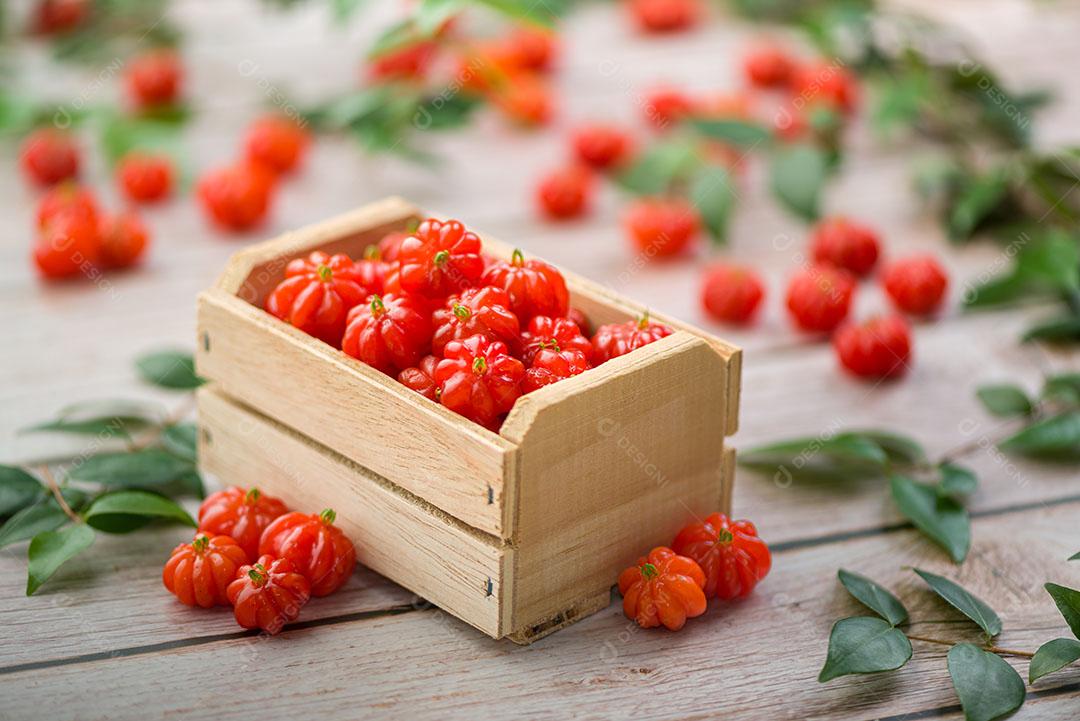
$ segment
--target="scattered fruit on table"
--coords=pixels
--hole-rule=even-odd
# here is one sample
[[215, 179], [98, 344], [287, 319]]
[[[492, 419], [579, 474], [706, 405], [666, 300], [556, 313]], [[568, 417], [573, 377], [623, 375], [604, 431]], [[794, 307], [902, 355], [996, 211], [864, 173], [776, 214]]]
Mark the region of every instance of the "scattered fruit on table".
[[32, 257], [41, 275], [47, 279], [60, 279], [72, 277], [85, 272], [87, 268], [92, 268], [97, 261], [100, 248], [100, 238], [97, 222], [75, 212], [61, 212], [50, 218], [43, 227], [35, 243]]
[[571, 141], [575, 157], [581, 163], [601, 172], [622, 166], [630, 159], [634, 150], [634, 142], [632, 136], [618, 126], [599, 123], [593, 123], [579, 127], [572, 132]]
[[752, 48], [745, 53], [743, 60], [743, 68], [747, 81], [752, 85], [760, 88], [775, 89], [784, 88], [790, 82], [796, 67], [796, 61], [782, 46], [774, 44], [763, 44]]
[[642, 107], [646, 119], [656, 130], [667, 130], [695, 111], [695, 101], [683, 91], [674, 88], [662, 87], [654, 89], [648, 93]]
[[621, 573], [618, 580], [619, 591], [623, 596], [623, 607], [625, 615], [644, 629], [663, 625], [670, 630], [677, 631], [683, 627], [688, 619], [704, 614], [707, 607], [707, 600], [703, 590], [706, 579], [702, 570], [696, 562], [666, 547], [657, 547]]
[[207, 216], [222, 229], [235, 232], [250, 230], [260, 224], [265, 218], [270, 206], [275, 185], [274, 175], [262, 166], [245, 161], [207, 171], [199, 180], [197, 186], [197, 195]]
[[99, 245], [97, 263], [102, 269], [113, 269], [124, 268], [134, 265], [140, 260], [147, 249], [150, 241], [150, 232], [137, 213], [131, 210], [103, 216], [99, 223]]
[[590, 208], [592, 195], [594, 191], [594, 180], [591, 172], [587, 167], [574, 165], [551, 172], [541, 178], [536, 190], [537, 203], [542, 215], [554, 220], [560, 220], [576, 218], [586, 214]]
[[877, 263], [880, 250], [880, 244], [877, 234], [869, 227], [846, 218], [838, 216], [821, 221], [813, 228], [810, 250], [815, 263], [830, 265], [846, 270], [856, 276], [861, 277], [867, 276]]
[[911, 360], [911, 337], [908, 322], [901, 316], [896, 314], [876, 317], [858, 323], [847, 323], [838, 328], [833, 338], [834, 347], [842, 366], [856, 376], [873, 379], [887, 379], [901, 376], [907, 371]]
[[627, 208], [623, 220], [626, 231], [634, 247], [641, 257], [648, 258], [674, 256], [686, 250], [699, 232], [700, 222], [697, 209], [690, 203], [680, 198], [655, 197], [638, 199]]
[[179, 55], [175, 50], [168, 48], [158, 48], [146, 52], [131, 59], [124, 70], [128, 96], [134, 107], [141, 110], [158, 109], [175, 105], [179, 102], [183, 80], [183, 69]]
[[696, 26], [703, 13], [702, 0], [624, 0], [633, 19], [641, 30], [651, 33], [661, 33], [681, 31]]
[[325, 253], [315, 252], [305, 259], [296, 259], [287, 266], [285, 279], [274, 288], [267, 298], [265, 310], [303, 331], [336, 346], [340, 344], [346, 330], [346, 320], [350, 311], [365, 300], [376, 288], [367, 287], [361, 282], [360, 267], [345, 255], [329, 256]]
[[257, 558], [259, 542], [263, 532], [272, 521], [288, 512], [286, 505], [280, 499], [263, 494], [255, 487], [248, 489], [232, 486], [207, 496], [200, 506], [197, 519], [199, 531], [217, 536], [229, 536], [245, 551], [248, 560]]
[[50, 35], [64, 33], [74, 29], [83, 23], [90, 11], [90, 0], [39, 0], [35, 8], [32, 24], [34, 32], [44, 35]]
[[237, 624], [248, 629], [259, 628], [272, 635], [278, 634], [285, 625], [298, 617], [301, 610], [311, 597], [311, 583], [287, 560], [264, 555], [255, 564], [243, 566], [227, 589], [228, 600], [232, 603]]
[[246, 158], [253, 163], [260, 164], [278, 174], [289, 174], [298, 169], [302, 162], [310, 142], [309, 134], [301, 125], [291, 118], [279, 115], [269, 115], [258, 119], [249, 127], [245, 141]]
[[758, 275], [750, 268], [728, 263], [716, 263], [706, 268], [703, 279], [701, 297], [703, 307], [710, 316], [720, 322], [738, 325], [749, 324], [754, 320], [765, 294], [764, 284]]
[[727, 600], [747, 596], [759, 582], [765, 578], [771, 567], [771, 554], [766, 544], [759, 538], [754, 524], [747, 520], [731, 521], [724, 513], [713, 513], [702, 521], [689, 524], [678, 533], [671, 546], [676, 553], [690, 558], [698, 563], [705, 575], [704, 592], [706, 597]]
[[271, 557], [289, 562], [310, 584], [311, 594], [316, 597], [326, 596], [340, 588], [348, 579], [356, 566], [356, 552], [352, 544], [342, 531], [334, 523], [337, 514], [331, 509], [325, 509], [319, 514], [287, 513], [277, 518], [264, 530], [259, 543], [259, 553], [262, 558]]
[[929, 315], [938, 310], [944, 301], [948, 285], [948, 277], [942, 266], [931, 255], [917, 255], [888, 263], [881, 274], [882, 283], [888, 295], [899, 310], [915, 315]]
[[99, 207], [96, 198], [88, 188], [70, 182], [66, 182], [49, 189], [41, 198], [38, 204], [36, 216], [38, 229], [42, 229], [54, 217], [62, 213], [68, 212], [86, 217], [90, 221], [96, 224], [99, 213]]
[[53, 185], [62, 181], [74, 179], [78, 176], [80, 167], [80, 154], [74, 138], [69, 132], [51, 128], [42, 128], [29, 134], [22, 142], [20, 157], [21, 165], [28, 179], [35, 184], [44, 186]]
[[174, 181], [174, 174], [172, 161], [169, 156], [135, 151], [126, 155], [119, 161], [116, 172], [117, 180], [121, 190], [127, 198], [136, 203], [154, 203], [167, 198], [172, 192]]
[[847, 317], [856, 287], [853, 277], [846, 271], [828, 266], [816, 265], [799, 271], [790, 279], [786, 299], [787, 307], [796, 326], [801, 330], [812, 333], [827, 333], [832, 331]]
[[845, 114], [849, 114], [855, 110], [859, 97], [858, 80], [843, 65], [836, 61], [818, 60], [798, 65], [794, 70], [790, 85], [791, 92], [806, 104], [822, 103]]
[[199, 531], [191, 542], [178, 545], [173, 551], [163, 570], [163, 581], [166, 588], [184, 605], [208, 608], [218, 605], [230, 605], [227, 590], [241, 567], [248, 563], [248, 555], [231, 537], [223, 535], [212, 535]]

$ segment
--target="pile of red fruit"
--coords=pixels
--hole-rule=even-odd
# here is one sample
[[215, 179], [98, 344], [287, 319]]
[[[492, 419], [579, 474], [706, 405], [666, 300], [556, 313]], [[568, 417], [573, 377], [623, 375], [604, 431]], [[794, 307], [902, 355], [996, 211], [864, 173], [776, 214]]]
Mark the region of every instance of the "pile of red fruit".
[[[942, 266], [931, 256], [923, 254], [906, 257], [888, 263], [878, 274], [879, 281], [898, 313], [873, 317], [860, 323], [846, 322], [859, 280], [871, 277], [879, 263], [881, 241], [873, 229], [844, 217], [834, 217], [822, 221], [813, 228], [809, 252], [811, 263], [791, 276], [786, 293], [786, 305], [793, 323], [802, 332], [831, 335], [840, 363], [855, 376], [876, 379], [898, 377], [907, 370], [911, 357], [911, 335], [909, 326], [902, 313], [917, 316], [929, 316], [938, 311], [945, 299], [949, 280]], [[752, 321], [765, 295], [764, 283], [751, 268], [722, 263], [710, 267], [705, 274], [702, 292], [702, 305], [712, 317], [722, 322], [742, 324]]]
[[421, 222], [413, 233], [391, 233], [361, 259], [316, 252], [288, 263], [283, 281], [267, 296], [266, 311], [398, 380], [415, 391], [496, 432], [517, 398], [669, 335], [673, 330], [646, 318], [599, 327], [590, 339], [587, 318], [570, 305], [566, 282], [557, 269], [538, 259], [527, 259], [517, 250], [508, 262], [484, 256], [480, 238], [457, 221], [429, 219]]
[[290, 511], [281, 500], [261, 494], [257, 488], [231, 487], [208, 496], [199, 509], [197, 531], [192, 542], [177, 545], [163, 568], [164, 586], [186, 605], [206, 608], [232, 605], [238, 624], [249, 629], [260, 628], [271, 634], [277, 634], [284, 625], [297, 618], [301, 609], [312, 596], [327, 596], [343, 586], [355, 569], [356, 555], [353, 545], [339, 528], [333, 525], [336, 517], [332, 509], [309, 515]]
[[683, 627], [687, 619], [703, 615], [711, 598], [726, 601], [747, 596], [771, 569], [771, 555], [767, 545], [758, 536], [754, 524], [745, 520], [731, 521], [723, 513], [713, 513], [703, 521], [689, 524], [677, 534], [670, 547], [657, 547], [621, 573], [618, 580], [625, 615], [645, 628], [663, 625], [673, 631]]

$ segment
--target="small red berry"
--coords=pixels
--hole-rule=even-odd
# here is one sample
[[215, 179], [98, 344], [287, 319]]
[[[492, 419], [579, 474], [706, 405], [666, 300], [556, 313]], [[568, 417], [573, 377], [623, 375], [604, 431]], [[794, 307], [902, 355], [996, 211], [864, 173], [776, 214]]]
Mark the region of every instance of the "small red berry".
[[708, 268], [705, 273], [702, 290], [702, 305], [712, 317], [721, 322], [735, 324], [747, 324], [752, 321], [758, 310], [764, 297], [764, 284], [758, 275], [750, 268], [724, 263], [718, 263]]
[[63, 33], [73, 29], [82, 23], [88, 15], [89, 7], [89, 0], [39, 0], [35, 10], [33, 28], [35, 32], [46, 35]]
[[292, 512], [276, 517], [264, 530], [259, 541], [259, 552], [264, 558], [268, 555], [291, 563], [295, 568], [310, 584], [311, 594], [316, 597], [328, 596], [346, 583], [354, 571], [356, 562], [356, 549], [341, 528], [335, 524], [337, 517], [335, 511], [328, 508], [317, 514], [307, 514]]
[[262, 555], [255, 564], [242, 566], [237, 572], [235, 579], [227, 586], [227, 597], [234, 608], [234, 615], [239, 625], [248, 629], [259, 628], [274, 636], [287, 624], [299, 616], [300, 611], [311, 597], [311, 584], [288, 559], [276, 559], [269, 555]]
[[636, 201], [629, 207], [624, 216], [624, 225], [628, 235], [638, 252], [646, 258], [671, 256], [682, 252], [696, 236], [700, 226], [698, 213], [694, 206], [684, 200], [677, 198], [645, 198]]
[[820, 61], [797, 67], [792, 76], [791, 85], [792, 93], [805, 103], [822, 102], [846, 114], [854, 111], [858, 102], [858, 84], [855, 78], [839, 61], [835, 62]]
[[96, 220], [77, 212], [60, 212], [49, 219], [37, 240], [33, 252], [33, 259], [43, 277], [51, 279], [71, 277], [80, 273], [87, 267], [97, 262], [100, 249], [100, 237]]
[[260, 164], [279, 174], [287, 174], [294, 171], [301, 164], [309, 143], [309, 135], [303, 127], [291, 118], [277, 115], [271, 115], [256, 120], [248, 130], [245, 143], [247, 157], [250, 162]]
[[171, 49], [163, 48], [149, 51], [132, 59], [128, 64], [125, 72], [128, 94], [134, 106], [140, 109], [152, 108], [171, 105], [177, 102], [183, 80], [183, 72], [179, 55]]
[[592, 340], [593, 350], [593, 362], [597, 365], [615, 357], [621, 356], [670, 335], [674, 332], [670, 327], [651, 321], [647, 312], [640, 319], [614, 324], [603, 325], [598, 328]]
[[444, 351], [445, 358], [436, 365], [435, 379], [440, 389], [440, 402], [448, 408], [490, 429], [496, 429], [502, 416], [510, 410], [522, 392], [521, 386], [525, 371], [521, 362], [511, 356], [505, 344], [479, 336], [473, 336], [462, 341], [449, 341]]
[[395, 49], [371, 59], [366, 67], [367, 74], [370, 79], [377, 82], [393, 80], [418, 80], [424, 77], [436, 56], [437, 44], [431, 41], [421, 41], [399, 48]]
[[198, 181], [197, 194], [208, 217], [225, 230], [237, 232], [249, 230], [263, 221], [269, 208], [275, 184], [273, 174], [263, 167], [247, 163], [240, 163], [209, 171]]
[[565, 349], [560, 348], [558, 344], [548, 344], [542, 342], [540, 346], [535, 352], [530, 366], [525, 372], [522, 388], [524, 393], [529, 393], [540, 388], [581, 373], [591, 367], [586, 354], [578, 350], [569, 348]]
[[640, 29], [646, 32], [655, 33], [670, 32], [684, 30], [696, 25], [703, 12], [699, 0], [628, 0], [628, 6], [633, 17]]
[[580, 166], [573, 166], [552, 172], [542, 178], [536, 189], [536, 200], [541, 213], [551, 219], [560, 220], [578, 217], [588, 212], [593, 191], [593, 179], [590, 169]]
[[229, 605], [227, 590], [237, 573], [238, 569], [248, 562], [247, 555], [234, 539], [226, 535], [209, 535], [201, 530], [190, 543], [182, 543], [175, 547], [163, 569], [162, 578], [165, 586], [184, 605], [210, 608], [216, 605]]
[[521, 334], [521, 359], [530, 366], [537, 352], [544, 347], [556, 347], [566, 350], [579, 350], [590, 363], [593, 351], [592, 344], [575, 322], [569, 318], [553, 318], [546, 316], [535, 316], [529, 322], [527, 327]]
[[78, 176], [80, 161], [78, 149], [72, 137], [69, 133], [51, 128], [44, 128], [32, 132], [23, 142], [21, 148], [21, 164], [26, 175], [32, 182], [42, 186], [52, 185]]
[[616, 126], [600, 124], [590, 124], [579, 128], [572, 134], [572, 144], [575, 155], [580, 162], [598, 170], [606, 170], [623, 165], [633, 153], [633, 142], [629, 134]]
[[577, 308], [570, 308], [565, 317], [575, 323], [583, 335], [588, 336], [592, 336], [592, 326], [591, 322], [584, 312]]
[[257, 559], [259, 541], [263, 532], [272, 521], [289, 512], [283, 500], [261, 493], [257, 486], [246, 489], [236, 486], [232, 486], [207, 496], [200, 506], [198, 513], [199, 531], [207, 534], [229, 536], [244, 550], [249, 559]]
[[431, 298], [441, 298], [477, 285], [484, 270], [484, 261], [481, 255], [481, 241], [475, 233], [468, 231], [462, 223], [456, 220], [441, 221], [431, 218], [420, 223], [413, 235], [404, 239], [399, 247], [400, 281], [402, 288], [407, 292], [421, 294]]
[[432, 354], [423, 357], [416, 366], [403, 369], [397, 376], [398, 381], [407, 387], [434, 401], [439, 401], [439, 392], [438, 385], [434, 379], [435, 369], [440, 359]]
[[494, 341], [501, 341], [509, 347], [515, 346], [521, 329], [518, 319], [509, 308], [511, 304], [509, 295], [500, 288], [488, 286], [464, 290], [459, 296], [451, 296], [444, 307], [433, 312], [432, 319], [435, 329], [432, 341], [432, 352], [440, 357], [447, 343], [454, 340], [463, 340], [471, 336], [480, 335]]
[[517, 68], [537, 72], [545, 72], [551, 69], [557, 52], [557, 37], [552, 31], [542, 28], [530, 26], [518, 26], [509, 33], [504, 40], [507, 51], [505, 56], [507, 60]]
[[543, 125], [550, 121], [554, 113], [553, 103], [550, 90], [543, 80], [528, 73], [515, 72], [494, 91], [494, 102], [506, 117], [522, 125], [529, 126]]
[[652, 126], [659, 130], [665, 130], [675, 125], [695, 110], [695, 103], [691, 98], [681, 91], [667, 88], [653, 90], [646, 98], [643, 106], [646, 119]]
[[68, 212], [83, 216], [96, 225], [99, 214], [98, 206], [95, 196], [88, 188], [69, 183], [64, 183], [48, 190], [42, 197], [39, 203], [37, 213], [37, 224], [39, 229], [44, 228], [48, 221], [59, 214]]
[[801, 329], [808, 332], [832, 332], [847, 316], [856, 287], [854, 278], [846, 271], [828, 266], [813, 266], [795, 273], [789, 284], [787, 294], [787, 306], [796, 325]]
[[905, 373], [911, 360], [911, 337], [907, 322], [899, 315], [879, 316], [861, 323], [848, 323], [841, 326], [834, 335], [833, 344], [841, 364], [854, 375], [865, 378], [882, 379], [898, 377]]
[[821, 221], [814, 229], [811, 239], [811, 254], [816, 263], [835, 266], [860, 277], [868, 275], [873, 269], [879, 257], [879, 240], [876, 232], [868, 226], [854, 222], [844, 217], [835, 217]]
[[510, 309], [522, 323], [527, 323], [533, 316], [542, 315], [564, 318], [569, 308], [569, 294], [564, 277], [552, 266], [537, 259], [526, 260], [521, 250], [515, 250], [509, 262], [499, 261], [490, 265], [483, 275], [482, 284], [495, 286], [506, 291], [511, 301]]
[[166, 156], [135, 152], [125, 155], [120, 161], [117, 168], [117, 178], [121, 189], [128, 198], [135, 202], [151, 203], [159, 201], [169, 196], [172, 190], [174, 178], [172, 161]]
[[106, 216], [101, 220], [99, 232], [100, 236], [99, 264], [104, 268], [121, 268], [128, 267], [138, 262], [148, 247], [150, 240], [150, 234], [144, 223], [134, 211], [124, 211], [111, 216]]
[[335, 347], [339, 347], [345, 332], [348, 313], [370, 295], [371, 289], [363, 284], [359, 271], [351, 259], [343, 254], [330, 256], [322, 252], [315, 252], [304, 258], [295, 259], [286, 267], [286, 278], [274, 288], [267, 298], [265, 306], [267, 312], [303, 331]]
[[939, 309], [944, 300], [948, 284], [948, 276], [940, 264], [931, 255], [918, 255], [889, 263], [882, 273], [882, 281], [885, 289], [895, 305], [902, 311], [916, 315], [928, 315]]
[[399, 259], [400, 247], [406, 238], [410, 237], [410, 233], [396, 231], [387, 234], [380, 240], [377, 246], [377, 257], [382, 261], [390, 263]]
[[341, 349], [346, 353], [387, 374], [396, 374], [403, 369], [416, 365], [429, 350], [432, 337], [432, 330], [429, 307], [424, 299], [416, 296], [374, 295], [369, 302], [358, 305], [349, 312]]
[[708, 516], [704, 521], [693, 523], [685, 527], [678, 533], [671, 546], [676, 553], [694, 560], [700, 565], [705, 577], [704, 592], [706, 597], [727, 600], [747, 596], [760, 581], [765, 578], [771, 568], [771, 555], [766, 543], [759, 538], [754, 524], [746, 520], [732, 521], [723, 513], [715, 513]]
[[792, 56], [779, 46], [770, 44], [765, 44], [748, 51], [744, 57], [743, 64], [744, 74], [751, 85], [761, 88], [779, 88], [788, 84], [796, 67], [796, 62]]

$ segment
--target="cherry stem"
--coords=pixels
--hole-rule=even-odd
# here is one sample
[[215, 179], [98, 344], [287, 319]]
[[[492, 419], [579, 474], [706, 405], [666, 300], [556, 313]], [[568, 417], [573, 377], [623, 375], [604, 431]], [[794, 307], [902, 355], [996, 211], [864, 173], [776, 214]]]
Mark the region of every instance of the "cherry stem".
[[365, 260], [373, 261], [377, 261], [381, 259], [381, 254], [378, 245], [370, 245], [365, 248], [363, 256]]
[[524, 262], [524, 256], [523, 252], [519, 249], [515, 249], [512, 253], [511, 260], [511, 264], [517, 267], [523, 266]]
[[658, 575], [658, 571], [655, 565], [650, 563], [646, 563], [640, 567], [641, 572], [643, 576], [647, 579], [652, 579]]
[[638, 329], [643, 330], [649, 325], [650, 317], [647, 309], [638, 320]]
[[485, 359], [479, 356], [473, 359], [472, 368], [473, 372], [479, 375], [483, 374], [486, 370], [487, 366]]
[[463, 321], [467, 320], [471, 317], [472, 313], [469, 308], [461, 304], [455, 304], [452, 310], [453, 314], [459, 319]]
[[[991, 653], [1029, 658], [1033, 657], [1034, 653], [1030, 652], [999, 647], [992, 645], [983, 645], [983, 650]], [[956, 642], [907, 634], [908, 640], [919, 641], [940, 645], [952, 646], [956, 645]]]
[[330, 267], [326, 265], [321, 264], [316, 268], [316, 272], [320, 280], [324, 282], [327, 282], [331, 280], [333, 275], [332, 271]]
[[333, 509], [327, 508], [322, 511], [319, 515], [322, 522], [326, 525], [331, 525], [335, 522], [336, 518], [336, 513]]
[[433, 261], [436, 266], [440, 266], [445, 265], [449, 258], [451, 254], [446, 250], [441, 250], [435, 254]]
[[257, 503], [261, 495], [261, 493], [257, 487], [251, 487], [245, 495], [245, 503], [252, 505]]
[[386, 312], [385, 306], [380, 296], [376, 295], [373, 295], [370, 304], [372, 314], [377, 317]]
[[266, 576], [266, 569], [260, 564], [255, 564], [248, 572], [249, 577], [257, 587], [264, 585], [267, 579]]
[[198, 534], [191, 543], [193, 549], [196, 553], [201, 554], [205, 552], [209, 545], [209, 537], [204, 534]]
[[42, 474], [52, 494], [67, 517], [78, 524], [83, 521], [73, 510], [65, 500], [57, 483], [48, 465], [42, 465], [41, 470]]
[[717, 542], [723, 544], [728, 544], [733, 541], [734, 537], [731, 531], [727, 529], [720, 529], [717, 539]]

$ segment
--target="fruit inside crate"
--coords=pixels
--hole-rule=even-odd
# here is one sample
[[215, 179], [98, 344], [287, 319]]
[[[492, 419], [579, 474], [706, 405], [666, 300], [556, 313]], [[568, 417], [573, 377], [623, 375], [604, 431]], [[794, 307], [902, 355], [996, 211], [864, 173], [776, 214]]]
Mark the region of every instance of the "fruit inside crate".
[[[733, 452], [723, 442], [737, 427], [740, 351], [672, 319], [656, 316], [676, 332], [644, 347], [519, 398], [498, 433], [471, 422], [327, 344], [267, 314], [261, 307], [289, 261], [315, 250], [358, 256], [387, 233], [404, 229], [427, 215], [401, 199], [390, 199], [236, 254], [217, 285], [200, 296], [198, 371], [212, 382], [200, 395], [204, 464], [226, 481], [262, 485], [297, 506], [334, 506], [341, 524], [357, 544], [360, 561], [497, 638], [528, 642], [606, 604], [615, 576], [644, 547], [665, 542], [691, 518], [729, 508]], [[571, 300], [595, 325], [629, 321], [645, 310], [592, 283], [566, 274]], [[486, 254], [509, 259], [512, 249], [482, 235]]]

